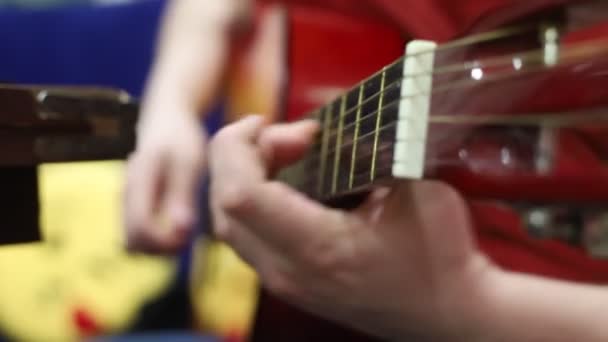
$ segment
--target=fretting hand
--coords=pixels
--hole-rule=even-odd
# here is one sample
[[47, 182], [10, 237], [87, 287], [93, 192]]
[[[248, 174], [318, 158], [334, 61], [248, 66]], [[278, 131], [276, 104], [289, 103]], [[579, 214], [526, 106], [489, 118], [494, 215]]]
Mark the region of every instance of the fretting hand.
[[313, 122], [264, 126], [259, 118], [251, 117], [223, 129], [211, 144], [212, 204], [216, 234], [234, 247], [237, 252], [258, 271], [262, 282], [271, 291], [289, 301], [317, 314], [384, 337], [397, 338], [409, 334], [423, 336], [429, 332], [441, 336], [466, 335], [468, 331], [468, 316], [456, 312], [479, 297], [486, 278], [492, 273], [493, 267], [477, 250], [473, 242], [467, 208], [461, 197], [448, 186], [435, 182], [405, 182], [392, 189], [377, 189], [360, 208], [350, 212], [329, 209], [309, 199], [285, 185], [268, 179], [274, 171], [299, 158], [308, 146], [316, 128]]
[[258, 273], [264, 286], [284, 299], [306, 310], [363, 331], [394, 340], [501, 341], [607, 341], [608, 333], [602, 314], [608, 304], [608, 296], [603, 286], [584, 285], [505, 271], [492, 264], [476, 245], [466, 203], [460, 195], [446, 184], [430, 181], [403, 182], [390, 189], [376, 189], [362, 206], [350, 212], [330, 209], [312, 201], [284, 184], [271, 180], [276, 171], [300, 158], [309, 146], [318, 126], [312, 122], [264, 126], [259, 118], [251, 117], [224, 128], [211, 143], [210, 162], [212, 177], [212, 210], [217, 235], [229, 243]]

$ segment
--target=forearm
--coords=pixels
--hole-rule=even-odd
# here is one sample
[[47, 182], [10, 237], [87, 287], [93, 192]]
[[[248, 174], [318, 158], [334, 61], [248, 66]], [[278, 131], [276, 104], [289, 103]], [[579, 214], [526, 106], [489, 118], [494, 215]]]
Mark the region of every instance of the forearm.
[[[198, 0], [174, 0], [168, 5], [163, 22], [154, 63], [147, 85], [144, 106], [166, 107], [172, 111], [179, 110], [186, 112], [199, 112], [205, 109], [211, 102], [221, 78], [228, 52], [229, 35], [234, 24], [247, 14], [249, 0], [241, 0], [204, 1]], [[163, 112], [163, 108], [158, 108], [153, 111]]]
[[496, 271], [497, 275], [487, 284], [486, 298], [479, 303], [480, 309], [472, 326], [480, 335], [482, 341], [608, 341], [608, 326], [605, 319], [605, 313], [608, 306], [608, 291], [605, 287], [579, 284], [519, 274]]

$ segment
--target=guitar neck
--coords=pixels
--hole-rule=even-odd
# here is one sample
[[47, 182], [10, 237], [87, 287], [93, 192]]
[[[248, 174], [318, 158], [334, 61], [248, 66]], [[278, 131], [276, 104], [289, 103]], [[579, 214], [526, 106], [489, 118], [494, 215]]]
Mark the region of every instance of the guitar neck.
[[[608, 130], [608, 110], [604, 104], [608, 91], [596, 91], [597, 106], [592, 105], [545, 111], [538, 109], [528, 112], [511, 111], [516, 107], [518, 91], [525, 92], [530, 84], [535, 85], [552, 77], [576, 76], [575, 66], [594, 61], [600, 70], [605, 70], [608, 45], [592, 42], [556, 49], [552, 46], [483, 60], [485, 61], [444, 67], [435, 65], [437, 49], [433, 42], [415, 41], [408, 45], [405, 57], [391, 64], [311, 115], [320, 122], [321, 130], [309, 153], [301, 160], [281, 173], [278, 177], [314, 199], [327, 202], [350, 195], [367, 191], [374, 186], [396, 179], [410, 179], [433, 178], [447, 168], [479, 172], [482, 176], [503, 175], [536, 176], [546, 174], [550, 169], [562, 134], [583, 131], [590, 136], [588, 127], [592, 126], [596, 137], [603, 136]], [[499, 103], [484, 102], [484, 93], [490, 92], [488, 98], [495, 98], [497, 84], [501, 84], [502, 92], [513, 90], [511, 102]], [[459, 107], [445, 105], [459, 99], [469, 99], [474, 91], [479, 98]]]
[[298, 189], [319, 200], [325, 200], [364, 190], [376, 183], [394, 177], [410, 178], [414, 179], [423, 177], [423, 158], [427, 132], [435, 43], [426, 41], [414, 41], [408, 45], [406, 53], [409, 58], [399, 60], [387, 66], [335, 100], [313, 113], [314, 117], [320, 122], [322, 128], [317, 140], [308, 155], [297, 164], [285, 170], [280, 177]]

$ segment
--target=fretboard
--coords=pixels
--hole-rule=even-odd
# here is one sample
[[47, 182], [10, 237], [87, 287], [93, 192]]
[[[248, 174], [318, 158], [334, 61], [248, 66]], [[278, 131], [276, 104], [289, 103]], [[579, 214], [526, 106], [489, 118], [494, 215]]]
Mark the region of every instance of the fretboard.
[[[399, 130], [415, 131], [422, 138], [425, 134], [426, 126], [416, 124], [416, 120], [411, 120], [412, 128], [399, 124], [400, 118], [405, 120], [409, 114], [406, 107], [428, 111], [428, 96], [417, 96], [430, 91], [430, 73], [433, 63], [433, 52], [434, 44], [427, 42], [417, 42], [407, 48], [415, 63], [401, 59], [385, 67], [328, 104], [320, 108], [311, 114], [321, 124], [321, 130], [309, 154], [300, 162], [284, 171], [281, 177], [298, 189], [317, 199], [327, 199], [358, 191], [394, 175], [395, 151], [400, 146], [396, 142]], [[408, 99], [408, 91], [416, 95]], [[424, 113], [417, 116], [426, 121]], [[418, 83], [422, 80], [421, 84], [412, 84], [412, 80]]]
[[[531, 175], [543, 174], [550, 168], [552, 149], [561, 133], [594, 135], [605, 131], [608, 120], [605, 88], [592, 86], [595, 79], [590, 76], [588, 96], [590, 105], [572, 106], [560, 110], [542, 103], [530, 108], [517, 106], [530, 100], [530, 87], [537, 87], [548, 79], [580, 79], [581, 65], [596, 65], [597, 71], [587, 71], [591, 75], [601, 75], [608, 52], [605, 40], [591, 40], [560, 49], [558, 55], [553, 45], [480, 59], [434, 64], [436, 50], [433, 43], [419, 41], [409, 45], [405, 57], [386, 67], [311, 114], [320, 124], [321, 130], [309, 152], [302, 160], [282, 172], [278, 177], [314, 199], [328, 201], [347, 195], [364, 191], [375, 185], [395, 178], [416, 179], [435, 176], [442, 170], [458, 168], [493, 174], [527, 172]], [[576, 93], [580, 83], [562, 82], [561, 87], [572, 87], [568, 92]], [[431, 93], [434, 110], [431, 114]]]

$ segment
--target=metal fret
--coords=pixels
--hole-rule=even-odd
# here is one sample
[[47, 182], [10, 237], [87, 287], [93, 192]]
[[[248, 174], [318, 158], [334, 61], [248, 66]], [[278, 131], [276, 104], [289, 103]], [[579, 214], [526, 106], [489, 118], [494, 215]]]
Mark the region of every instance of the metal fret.
[[357, 143], [360, 127], [361, 108], [362, 108], [361, 104], [363, 100], [364, 89], [365, 87], [365, 82], [359, 86], [358, 107], [356, 114], [355, 125], [355, 129], [353, 139], [353, 143], [351, 161], [349, 179], [349, 189], [353, 189], [354, 173], [355, 165], [357, 149]]
[[377, 113], [376, 120], [376, 126], [374, 135], [374, 139], [371, 165], [370, 180], [374, 182], [376, 175], [376, 164], [378, 148], [379, 134], [382, 118], [382, 111], [384, 96], [384, 91], [386, 75], [386, 66], [382, 71], [380, 90], [380, 94]]
[[343, 137], [344, 116], [346, 101], [346, 95], [342, 95], [341, 104], [339, 116], [339, 121], [336, 142], [334, 165], [333, 173], [332, 186], [332, 194], [336, 194], [337, 190], [337, 186], [339, 174], [340, 161], [342, 141]]
[[318, 191], [318, 196], [324, 196], [323, 192], [324, 188], [326, 171], [327, 161], [327, 155], [329, 142], [330, 124], [333, 118], [332, 117], [333, 103], [330, 103], [325, 109], [323, 120], [322, 137], [320, 156], [320, 165]]

